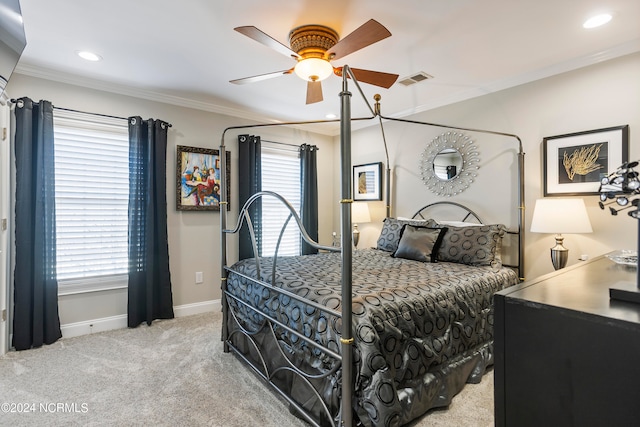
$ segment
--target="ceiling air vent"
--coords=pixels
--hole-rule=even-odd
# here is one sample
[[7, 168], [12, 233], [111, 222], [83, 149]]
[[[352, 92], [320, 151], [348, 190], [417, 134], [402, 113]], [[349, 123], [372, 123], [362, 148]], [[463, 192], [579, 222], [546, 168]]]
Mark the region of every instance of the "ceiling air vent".
[[403, 78], [397, 82], [401, 84], [407, 86], [427, 80], [432, 78], [434, 77], [424, 72], [420, 72], [415, 74], [414, 74], [404, 78]]

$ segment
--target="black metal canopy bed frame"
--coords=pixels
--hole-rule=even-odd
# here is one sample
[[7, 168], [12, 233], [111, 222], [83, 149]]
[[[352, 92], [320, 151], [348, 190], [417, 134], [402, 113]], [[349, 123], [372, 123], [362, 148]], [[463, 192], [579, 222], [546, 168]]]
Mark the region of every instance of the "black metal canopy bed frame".
[[[227, 227], [226, 192], [221, 192], [221, 275], [223, 325], [222, 338], [226, 352], [233, 352], [289, 402], [291, 411], [315, 426], [393, 426], [406, 424], [432, 408], [446, 406], [467, 382], [479, 382], [487, 367], [493, 363], [492, 294], [523, 279], [524, 155], [520, 138], [512, 134], [383, 117], [377, 102], [367, 119], [352, 119], [347, 77], [351, 78], [364, 99], [364, 95], [349, 67], [344, 65], [341, 98], [340, 136], [341, 174], [341, 247], [323, 246], [310, 239], [293, 207], [277, 193], [261, 192], [250, 197], [240, 211], [237, 223], [232, 228]], [[518, 187], [517, 228], [511, 229], [497, 225], [485, 225], [473, 211], [455, 202], [440, 202], [427, 205], [414, 214], [411, 220], [386, 218], [377, 248], [354, 251], [351, 242], [352, 167], [351, 162], [351, 120], [370, 120], [376, 117], [382, 119], [513, 137], [517, 142]], [[300, 228], [302, 238], [321, 252], [316, 255], [277, 257], [261, 257], [257, 254], [249, 207], [263, 197], [275, 198], [289, 208], [290, 214], [281, 233], [291, 220]], [[227, 236], [240, 230], [244, 226], [248, 227], [254, 243], [254, 258], [237, 261], [232, 267], [227, 264]], [[443, 250], [454, 241], [448, 235], [464, 238], [466, 234], [488, 246], [479, 251], [490, 256], [482, 260], [456, 258], [458, 249], [448, 251], [455, 259], [448, 259]], [[500, 243], [505, 232], [517, 237], [517, 264], [501, 266]], [[455, 219], [476, 223], [474, 227], [463, 227], [458, 223], [439, 222], [428, 212], [443, 205], [463, 212]], [[225, 132], [235, 129], [328, 122], [315, 121], [228, 127], [223, 133], [219, 153], [225, 153]], [[226, 156], [220, 155], [222, 188], [226, 188]], [[388, 218], [390, 213], [389, 165], [387, 160], [386, 198]], [[430, 241], [429, 251], [414, 247], [412, 242], [423, 241]], [[432, 262], [416, 262], [422, 255]]]

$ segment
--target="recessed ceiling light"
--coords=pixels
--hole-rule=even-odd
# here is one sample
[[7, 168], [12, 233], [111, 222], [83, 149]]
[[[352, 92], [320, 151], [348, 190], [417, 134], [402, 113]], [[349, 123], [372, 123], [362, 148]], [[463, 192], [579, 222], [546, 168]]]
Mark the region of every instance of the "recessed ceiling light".
[[337, 115], [333, 113], [329, 113], [325, 115], [326, 119], [333, 119], [337, 118]]
[[92, 52], [86, 51], [76, 51], [77, 55], [86, 60], [90, 61], [94, 61], [94, 62], [102, 60], [102, 57]]
[[584, 22], [583, 27], [587, 29], [594, 28], [601, 26], [607, 23], [612, 19], [612, 15], [608, 14], [602, 14], [591, 17], [588, 20]]

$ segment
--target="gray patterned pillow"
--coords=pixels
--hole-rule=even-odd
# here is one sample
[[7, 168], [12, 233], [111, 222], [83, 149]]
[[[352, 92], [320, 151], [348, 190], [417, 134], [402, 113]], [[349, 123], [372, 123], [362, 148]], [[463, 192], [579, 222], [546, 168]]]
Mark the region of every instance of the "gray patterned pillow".
[[428, 220], [427, 227], [447, 227], [448, 229], [443, 239], [438, 255], [438, 260], [480, 266], [486, 266], [490, 265], [494, 268], [498, 268], [502, 267], [501, 254], [502, 239], [506, 230], [505, 226], [500, 224], [486, 225], [477, 225], [465, 227], [458, 227], [450, 225], [439, 224], [434, 220]]
[[426, 220], [401, 220], [394, 218], [385, 218], [383, 224], [382, 230], [377, 242], [377, 249], [383, 250], [392, 253], [396, 251], [400, 240], [401, 232], [402, 228], [406, 223], [415, 226], [426, 226], [427, 222]]
[[397, 250], [391, 255], [396, 258], [402, 258], [424, 262], [429, 262], [433, 263], [437, 262], [438, 251], [444, 235], [447, 231], [447, 227], [439, 228], [433, 228], [414, 226], [406, 224], [402, 228], [401, 235]]

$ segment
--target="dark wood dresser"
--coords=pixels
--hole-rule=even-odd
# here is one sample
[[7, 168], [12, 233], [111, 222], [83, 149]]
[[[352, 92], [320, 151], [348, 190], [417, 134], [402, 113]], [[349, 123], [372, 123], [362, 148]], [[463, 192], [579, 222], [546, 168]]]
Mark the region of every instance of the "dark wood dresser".
[[589, 261], [575, 265], [501, 291], [495, 297], [495, 364], [494, 368], [495, 388], [495, 426], [625, 426], [640, 425], [640, 304], [609, 299], [609, 286], [619, 282], [636, 282], [636, 268], [615, 264], [603, 255]]

